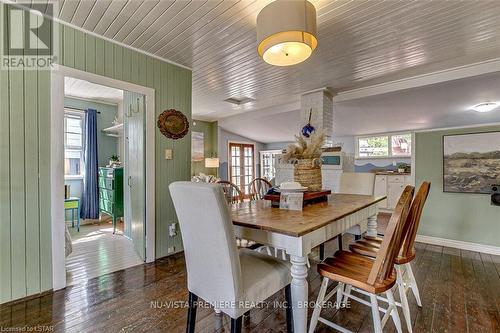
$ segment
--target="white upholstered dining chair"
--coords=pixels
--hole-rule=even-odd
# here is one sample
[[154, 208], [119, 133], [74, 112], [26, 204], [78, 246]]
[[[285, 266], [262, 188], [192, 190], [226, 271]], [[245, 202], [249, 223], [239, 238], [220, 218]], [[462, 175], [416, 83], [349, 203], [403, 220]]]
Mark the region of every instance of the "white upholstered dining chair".
[[182, 234], [187, 271], [189, 298], [189, 308], [186, 332], [194, 332], [196, 316], [196, 308], [198, 297], [207, 302], [231, 318], [231, 333], [241, 332], [242, 316], [252, 307], [284, 288], [288, 306], [286, 310], [287, 318], [287, 329], [290, 333], [293, 329], [292, 319], [290, 282], [291, 284], [290, 264], [277, 258], [246, 249], [237, 250], [233, 227], [229, 208], [221, 186], [214, 184], [210, 184], [186, 182], [174, 182], [169, 187]]
[[[375, 173], [365, 173], [349, 172], [345, 172], [341, 174], [340, 184], [338, 193], [347, 194], [373, 195], [374, 191], [375, 177]], [[366, 231], [366, 225], [354, 225], [345, 232], [354, 235], [356, 240], [361, 238], [362, 233]], [[343, 246], [342, 241], [342, 234], [337, 236], [338, 242], [339, 250], [342, 250]], [[324, 260], [324, 244], [320, 244], [320, 260]]]
[[[339, 193], [349, 194], [368, 195], [373, 195], [374, 191], [375, 177], [375, 173], [346, 172], [342, 173], [340, 181]], [[348, 233], [355, 235], [357, 240], [366, 230], [366, 226], [356, 225], [345, 231]]]

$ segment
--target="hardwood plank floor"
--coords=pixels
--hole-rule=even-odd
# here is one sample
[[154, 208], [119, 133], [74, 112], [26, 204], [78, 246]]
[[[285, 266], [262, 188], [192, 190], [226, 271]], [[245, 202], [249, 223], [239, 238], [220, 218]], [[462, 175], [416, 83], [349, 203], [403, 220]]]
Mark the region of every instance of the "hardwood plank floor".
[[[136, 266], [89, 280], [86, 284], [78, 284], [38, 298], [0, 306], [0, 326], [4, 331], [8, 328], [45, 327], [57, 332], [184, 332], [187, 312], [184, 306], [187, 299], [185, 264], [182, 253], [161, 259], [153, 263]], [[417, 256], [413, 263], [414, 271], [422, 295], [423, 309], [418, 308], [413, 296], [409, 296], [414, 332], [500, 332], [499, 306], [500, 300], [500, 257], [473, 252], [417, 243]], [[270, 306], [252, 310], [243, 322], [244, 332], [286, 332], [285, 311]], [[372, 332], [372, 320], [369, 308], [353, 302], [350, 309], [335, 310], [331, 308], [324, 311], [324, 316], [357, 332]], [[229, 332], [229, 320], [227, 316], [218, 316], [209, 308], [199, 308], [197, 318], [197, 332]], [[316, 299], [321, 280], [316, 272], [315, 254], [311, 257], [312, 265], [308, 279], [310, 283], [309, 297], [312, 302]], [[326, 253], [335, 252], [337, 241], [327, 242]], [[281, 291], [270, 298], [269, 302], [285, 300]], [[320, 323], [315, 332], [332, 332], [329, 328]], [[394, 326], [389, 320], [383, 332], [395, 332]], [[346, 245], [350, 238], [344, 237]]]
[[130, 267], [143, 264], [143, 262], [137, 254], [131, 241], [123, 236], [123, 223], [117, 223], [117, 229], [114, 235], [111, 219], [105, 219], [91, 224], [81, 225], [78, 233], [76, 228], [69, 228], [72, 239], [73, 252], [66, 259], [67, 286], [84, 283], [93, 278]]

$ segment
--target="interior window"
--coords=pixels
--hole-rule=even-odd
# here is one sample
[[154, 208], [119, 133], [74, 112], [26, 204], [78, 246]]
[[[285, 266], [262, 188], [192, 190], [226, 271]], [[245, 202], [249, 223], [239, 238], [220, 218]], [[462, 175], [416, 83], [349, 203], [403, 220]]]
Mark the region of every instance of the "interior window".
[[406, 156], [407, 157], [411, 156], [411, 144], [412, 137], [411, 133], [401, 133], [397, 134], [393, 134], [370, 136], [362, 137], [358, 137], [356, 141], [357, 145], [356, 158], [396, 157]]
[[64, 163], [64, 170], [65, 176], [83, 176], [83, 114], [70, 112], [66, 111], [64, 118], [64, 146], [65, 150]]
[[366, 137], [358, 139], [358, 157], [378, 157], [389, 156], [389, 140], [388, 136], [374, 136], [372, 137]]
[[410, 132], [405, 134], [391, 135], [391, 151], [393, 156], [410, 156], [411, 154], [411, 136]]

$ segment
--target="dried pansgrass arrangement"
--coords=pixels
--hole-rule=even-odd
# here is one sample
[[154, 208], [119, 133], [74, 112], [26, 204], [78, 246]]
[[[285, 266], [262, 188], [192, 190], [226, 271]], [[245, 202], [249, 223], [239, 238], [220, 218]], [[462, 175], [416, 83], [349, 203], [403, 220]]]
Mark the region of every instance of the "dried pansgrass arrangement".
[[290, 144], [286, 149], [286, 151], [283, 157], [283, 162], [291, 162], [295, 160], [320, 158], [322, 152], [322, 148], [324, 144], [326, 136], [324, 131], [314, 131], [307, 140], [301, 135], [295, 135], [296, 141], [294, 144]]

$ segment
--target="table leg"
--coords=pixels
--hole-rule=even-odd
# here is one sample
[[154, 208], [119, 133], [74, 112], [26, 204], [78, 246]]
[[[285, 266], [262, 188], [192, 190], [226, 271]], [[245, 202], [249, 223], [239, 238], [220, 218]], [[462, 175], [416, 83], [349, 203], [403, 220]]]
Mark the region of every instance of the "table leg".
[[367, 236], [376, 237], [378, 232], [377, 231], [377, 215], [374, 215], [368, 218], [367, 227]]
[[72, 228], [74, 228], [74, 209], [71, 209], [71, 216]]
[[307, 313], [308, 291], [308, 283], [306, 279], [308, 274], [307, 263], [307, 256], [294, 256], [290, 256], [292, 265], [291, 272], [292, 279], [291, 286], [291, 291], [293, 310], [294, 333], [302, 333], [307, 331]]
[[80, 208], [80, 204], [78, 201], [77, 217], [77, 230], [79, 233], [80, 223], [80, 212], [81, 214]]

